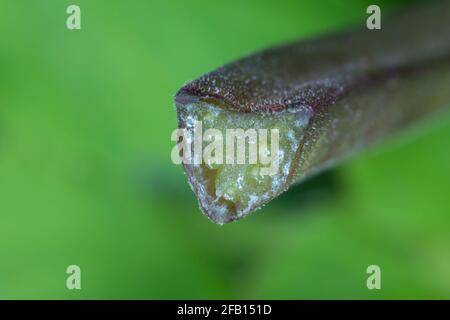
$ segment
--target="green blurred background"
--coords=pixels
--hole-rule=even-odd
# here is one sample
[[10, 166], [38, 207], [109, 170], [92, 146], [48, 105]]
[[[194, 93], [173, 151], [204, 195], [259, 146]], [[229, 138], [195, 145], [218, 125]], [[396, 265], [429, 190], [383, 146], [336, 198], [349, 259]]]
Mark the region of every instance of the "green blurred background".
[[[449, 115], [433, 121], [355, 157], [335, 169], [293, 189], [249, 218], [221, 227], [212, 224], [200, 212], [194, 195], [189, 188], [181, 167], [172, 164], [170, 134], [176, 126], [172, 96], [184, 83], [229, 61], [268, 46], [337, 29], [352, 24], [365, 24], [367, 6], [372, 1], [260, 1], [212, 1], [0, 0], [0, 298], [126, 299], [187, 298], [344, 298], [450, 298], [450, 123]], [[69, 31], [66, 27], [66, 7], [78, 3], [82, 13], [82, 31]], [[66, 290], [66, 267], [72, 264], [80, 265], [82, 273], [82, 290]], [[366, 289], [366, 267], [372, 264], [380, 265], [382, 273], [382, 290]], [[408, 3], [376, 1], [386, 11]]]

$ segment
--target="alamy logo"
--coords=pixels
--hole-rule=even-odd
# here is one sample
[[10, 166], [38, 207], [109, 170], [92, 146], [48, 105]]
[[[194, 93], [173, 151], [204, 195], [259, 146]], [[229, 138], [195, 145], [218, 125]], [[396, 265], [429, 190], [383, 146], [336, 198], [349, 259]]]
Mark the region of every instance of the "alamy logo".
[[367, 267], [367, 274], [371, 274], [370, 275], [367, 279], [366, 285], [369, 290], [377, 289], [381, 289], [381, 270], [379, 266], [377, 265], [371, 265]]
[[268, 145], [268, 129], [246, 129], [234, 128], [225, 130], [225, 139], [221, 130], [210, 128], [203, 133], [202, 121], [196, 121], [194, 125], [193, 134], [185, 128], [174, 130], [171, 136], [171, 140], [178, 143], [172, 150], [171, 157], [174, 164], [191, 164], [198, 165], [203, 163], [208, 165], [235, 164], [258, 164], [262, 165], [259, 172], [261, 176], [277, 174], [279, 167], [279, 129], [270, 129], [270, 149]]
[[366, 13], [371, 15], [367, 18], [366, 25], [369, 30], [380, 30], [381, 28], [381, 10], [379, 6], [377, 5], [371, 5], [367, 7]]
[[71, 265], [67, 268], [66, 272], [69, 276], [67, 277], [66, 284], [67, 289], [72, 290], [80, 290], [81, 288], [81, 270], [79, 266], [75, 265]]
[[80, 30], [81, 28], [81, 10], [79, 6], [77, 5], [71, 5], [67, 7], [66, 13], [69, 14], [68, 19], [67, 17], [66, 25], [69, 30]]

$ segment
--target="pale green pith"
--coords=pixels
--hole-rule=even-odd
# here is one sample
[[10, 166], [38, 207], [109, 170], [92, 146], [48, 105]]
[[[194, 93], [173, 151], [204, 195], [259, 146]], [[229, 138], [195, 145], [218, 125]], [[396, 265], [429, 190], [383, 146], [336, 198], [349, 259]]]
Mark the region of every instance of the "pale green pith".
[[[285, 186], [291, 167], [292, 162], [299, 146], [308, 119], [295, 112], [286, 111], [275, 115], [269, 115], [229, 111], [204, 103], [185, 105], [184, 122], [189, 133], [193, 136], [195, 123], [202, 122], [202, 132], [205, 133], [209, 129], [217, 129], [221, 132], [223, 139], [223, 163], [212, 163], [209, 159], [204, 157], [201, 164], [192, 164], [194, 190], [196, 186], [199, 199], [203, 206], [213, 207], [215, 220], [226, 220], [229, 215], [236, 217], [244, 215], [273, 196], [281, 192]], [[245, 139], [245, 164], [236, 164], [236, 157], [233, 165], [226, 163], [227, 130], [230, 129], [254, 129], [258, 134], [256, 147], [258, 151], [256, 163], [251, 163], [249, 156], [250, 141]], [[269, 157], [277, 157], [278, 164], [272, 174], [261, 175], [261, 168], [270, 168], [270, 163], [262, 163], [259, 155], [260, 149], [266, 150], [261, 144], [261, 140], [267, 141], [267, 150], [272, 150], [271, 132], [274, 128], [278, 130], [278, 152], [274, 155], [266, 153]], [[216, 139], [211, 138], [203, 141], [203, 150]], [[259, 134], [261, 129], [267, 129], [267, 137]], [[235, 149], [237, 144], [235, 139]]]

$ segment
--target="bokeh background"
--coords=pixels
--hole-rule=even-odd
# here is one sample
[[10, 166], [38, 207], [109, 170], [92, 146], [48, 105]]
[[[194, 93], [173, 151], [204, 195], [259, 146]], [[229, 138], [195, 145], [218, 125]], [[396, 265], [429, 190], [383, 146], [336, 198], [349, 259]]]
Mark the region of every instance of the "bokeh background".
[[[350, 0], [298, 1], [232, 1], [172, 0], [168, 1], [0, 0], [0, 298], [59, 299], [268, 298], [304, 299], [309, 298], [343, 299], [416, 298], [450, 298], [450, 116], [443, 116], [358, 155], [335, 169], [296, 187], [247, 219], [221, 227], [212, 224], [200, 212], [194, 195], [189, 188], [181, 167], [172, 164], [170, 135], [176, 124], [172, 96], [186, 82], [227, 62], [268, 46], [357, 24], [365, 24], [367, 6], [373, 1]], [[82, 12], [82, 30], [69, 32], [66, 27], [66, 7], [78, 3]], [[80, 265], [82, 273], [82, 290], [66, 290], [66, 267], [72, 264]], [[382, 273], [382, 290], [366, 289], [366, 267], [372, 264], [380, 265]], [[409, 5], [408, 1], [377, 1], [384, 13]]]

